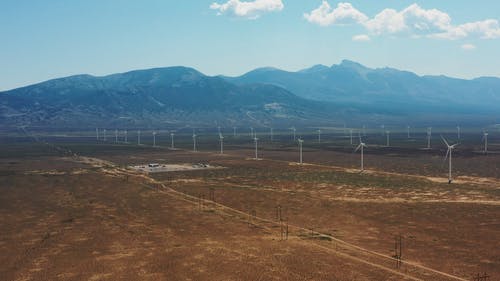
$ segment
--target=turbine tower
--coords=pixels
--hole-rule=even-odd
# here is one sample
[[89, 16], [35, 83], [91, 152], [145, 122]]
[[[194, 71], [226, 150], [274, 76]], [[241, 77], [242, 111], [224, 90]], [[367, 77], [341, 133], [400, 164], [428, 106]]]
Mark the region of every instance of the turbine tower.
[[174, 149], [174, 133], [170, 133], [171, 139], [171, 149]]
[[236, 127], [233, 127], [233, 137], [236, 137]]
[[301, 165], [303, 164], [302, 149], [303, 143], [304, 141], [299, 137], [298, 141], [299, 147], [299, 153], [300, 155], [299, 160], [299, 164]]
[[274, 140], [273, 128], [271, 126], [270, 131], [270, 139], [272, 143]]
[[223, 154], [223, 140], [224, 138], [220, 132], [219, 136], [220, 144], [220, 154]]
[[411, 126], [407, 125], [407, 138], [410, 139], [410, 127]]
[[100, 129], [96, 128], [96, 139], [98, 142], [99, 138], [99, 130]]
[[251, 131], [250, 133], [251, 137], [251, 138], [255, 138], [254, 132], [254, 128], [252, 127], [250, 127]]
[[297, 140], [296, 139], [296, 128], [294, 127], [291, 128], [293, 135], [293, 141]]
[[386, 146], [389, 147], [390, 145], [390, 132], [388, 129], [386, 132]]
[[364, 148], [365, 148], [369, 147], [360, 139], [360, 143], [357, 147], [354, 152], [357, 152], [359, 149], [361, 153], [361, 162], [360, 171], [363, 172], [364, 170]]
[[153, 136], [153, 147], [157, 146], [156, 145], [156, 131], [154, 131], [152, 132]]
[[451, 184], [452, 180], [452, 152], [458, 144], [458, 143], [451, 145], [449, 145], [445, 138], [442, 135], [441, 137], [443, 141], [446, 144], [447, 148], [447, 152], [444, 160], [445, 162], [448, 157], [449, 162], [448, 181], [449, 184]]
[[486, 155], [488, 152], [488, 132], [484, 131], [483, 134], [484, 147], [484, 151], [483, 151]]
[[106, 129], [104, 129], [103, 132], [103, 140], [106, 141], [107, 140], [106, 135]]
[[259, 138], [255, 137], [252, 139], [254, 140], [255, 148], [255, 160], [258, 160], [258, 139]]
[[461, 137], [461, 134], [460, 130], [461, 130], [460, 126], [455, 127], [457, 128], [457, 137], [460, 141]]
[[137, 142], [139, 146], [141, 144], [140, 139], [141, 132], [142, 131], [138, 130], [137, 135]]
[[196, 137], [197, 137], [193, 129], [193, 136], [192, 134], [193, 142], [193, 152], [196, 152], [197, 151], [196, 144]]
[[126, 129], [124, 132], [124, 142], [127, 143], [128, 143], [128, 132]]
[[432, 131], [432, 127], [428, 127], [427, 130], [427, 149], [431, 149], [431, 141]]
[[317, 130], [318, 134], [318, 143], [321, 143], [321, 129], [319, 129]]
[[118, 131], [119, 130], [115, 129], [115, 143], [118, 143]]
[[353, 129], [348, 130], [350, 131], [350, 144], [353, 145]]

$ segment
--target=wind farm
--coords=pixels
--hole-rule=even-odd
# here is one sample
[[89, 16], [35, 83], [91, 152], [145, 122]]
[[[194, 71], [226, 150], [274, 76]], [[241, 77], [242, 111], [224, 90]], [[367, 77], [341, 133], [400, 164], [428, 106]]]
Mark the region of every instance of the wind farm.
[[53, 1], [5, 1], [0, 6], [0, 33], [5, 42], [0, 49], [0, 280], [19, 281], [71, 280], [107, 281], [205, 280], [278, 281], [330, 280], [341, 281], [500, 281], [500, 50], [500, 2], [490, 1], [354, 1], [313, 0], [309, 1], [257, 0], [165, 1], [87, 1], [58, 4]]

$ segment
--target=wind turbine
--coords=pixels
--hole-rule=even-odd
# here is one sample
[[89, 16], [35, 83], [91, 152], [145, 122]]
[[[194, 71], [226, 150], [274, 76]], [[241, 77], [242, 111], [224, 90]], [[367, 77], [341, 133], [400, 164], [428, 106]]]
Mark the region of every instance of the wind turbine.
[[157, 146], [156, 145], [156, 131], [154, 131], [152, 132], [153, 136], [153, 147]]
[[460, 141], [461, 137], [461, 135], [460, 132], [461, 134], [460, 130], [461, 130], [460, 126], [455, 127], [457, 128], [457, 136]]
[[486, 155], [488, 152], [488, 132], [484, 131], [483, 130], [483, 135], [484, 147], [484, 151], [483, 151]]
[[303, 164], [302, 149], [303, 143], [304, 141], [299, 137], [298, 141], [299, 147], [300, 158], [299, 159], [299, 164], [301, 165]]
[[383, 123], [381, 126], [381, 131], [382, 129], [381, 135], [383, 136], [385, 132], [385, 126]]
[[258, 160], [258, 140], [259, 140], [256, 136], [252, 139], [254, 140], [255, 148], [255, 160]]
[[233, 137], [236, 137], [236, 127], [233, 127]]
[[407, 125], [407, 138], [410, 139], [410, 127], [411, 126]]
[[171, 139], [171, 149], [174, 149], [174, 133], [170, 133]]
[[273, 129], [271, 126], [270, 131], [270, 139], [272, 143], [274, 140], [274, 136]]
[[359, 149], [361, 153], [361, 167], [360, 171], [363, 172], [364, 170], [364, 148], [365, 148], [369, 147], [363, 142], [362, 141], [360, 137], [360, 142], [358, 146], [357, 147], [354, 152], [357, 152]]
[[318, 143], [321, 143], [321, 129], [319, 129], [317, 130], [318, 134]]
[[251, 138], [255, 138], [254, 132], [254, 128], [252, 127], [250, 127], [251, 131]]
[[445, 138], [442, 135], [441, 137], [442, 139], [444, 143], [445, 143], [447, 147], [447, 152], [444, 160], [445, 162], [448, 157], [449, 161], [449, 166], [448, 179], [448, 183], [451, 184], [452, 180], [452, 152], [458, 144], [458, 143], [451, 145], [449, 145]]
[[386, 146], [389, 147], [390, 145], [390, 132], [388, 129], [386, 132]]
[[104, 129], [103, 132], [103, 140], [106, 141], [107, 140], [106, 135], [106, 129]]
[[350, 129], [350, 144], [353, 145], [353, 129]]
[[296, 129], [297, 128], [293, 127], [291, 129], [293, 133], [293, 141], [297, 140], [296, 139]]
[[193, 152], [196, 152], [197, 151], [196, 146], [196, 137], [197, 137], [194, 130], [193, 131], [193, 136], [192, 134], [193, 142]]
[[119, 130], [115, 129], [115, 143], [118, 143], [118, 131]]
[[224, 138], [222, 134], [220, 132], [219, 136], [220, 144], [220, 154], [223, 154], [223, 140]]
[[432, 127], [428, 127], [427, 130], [427, 149], [431, 149], [431, 141], [432, 131]]
[[99, 130], [100, 129], [96, 128], [96, 139], [98, 142], [99, 138]]
[[126, 129], [124, 132], [124, 142], [127, 143], [128, 143], [128, 132]]

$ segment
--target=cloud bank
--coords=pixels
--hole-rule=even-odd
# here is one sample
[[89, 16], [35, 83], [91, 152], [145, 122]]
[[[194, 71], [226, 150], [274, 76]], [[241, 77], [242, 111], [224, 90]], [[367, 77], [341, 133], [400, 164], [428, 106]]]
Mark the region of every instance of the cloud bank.
[[229, 14], [238, 17], [250, 19], [255, 19], [259, 17], [264, 13], [269, 12], [281, 11], [284, 7], [282, 0], [260, 0], [250, 1], [230, 0], [222, 4], [215, 2], [210, 5], [210, 9], [217, 11], [217, 15]]
[[352, 4], [345, 2], [338, 4], [336, 8], [332, 8], [326, 0], [319, 7], [303, 15], [308, 22], [323, 26], [353, 24], [362, 26], [370, 33], [377, 36], [384, 35], [401, 36], [422, 37], [452, 40], [470, 38], [491, 39], [500, 38], [500, 25], [497, 19], [489, 19], [457, 25], [452, 24], [452, 18], [446, 13], [437, 9], [424, 9], [417, 4], [413, 4], [400, 11], [388, 8], [381, 11], [372, 18], [355, 8]]

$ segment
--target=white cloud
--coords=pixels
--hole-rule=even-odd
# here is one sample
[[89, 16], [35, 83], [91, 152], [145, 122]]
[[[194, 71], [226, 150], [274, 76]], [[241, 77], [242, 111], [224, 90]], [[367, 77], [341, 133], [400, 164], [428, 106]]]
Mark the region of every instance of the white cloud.
[[228, 13], [236, 16], [241, 17], [252, 19], [258, 18], [261, 14], [266, 12], [281, 11], [284, 7], [282, 0], [261, 0], [247, 1], [233, 0], [229, 0], [225, 3], [221, 4], [215, 2], [210, 5], [210, 9], [217, 10], [217, 14], [220, 15]]
[[493, 39], [500, 38], [500, 25], [498, 20], [493, 19], [489, 19], [457, 25], [453, 25], [451, 17], [446, 13], [437, 9], [423, 9], [418, 4], [413, 4], [400, 11], [392, 9], [384, 9], [372, 18], [368, 18], [365, 14], [355, 8], [349, 3], [339, 3], [337, 8], [333, 9], [326, 0], [316, 9], [309, 13], [305, 13], [304, 16], [309, 22], [324, 26], [336, 24], [341, 24], [356, 23], [367, 29], [372, 35], [405, 35], [413, 38], [424, 37], [453, 40], [474, 37], [482, 39]]
[[467, 23], [460, 25], [451, 27], [444, 32], [431, 35], [431, 37], [443, 39], [449, 39], [451, 40], [460, 39], [472, 36], [477, 37], [483, 39], [493, 39], [500, 38], [500, 26], [498, 21], [493, 19], [489, 19], [481, 21]]
[[369, 19], [367, 16], [356, 9], [349, 3], [339, 3], [335, 9], [332, 8], [327, 1], [323, 1], [321, 5], [316, 9], [310, 12], [304, 14], [304, 18], [310, 22], [323, 26], [326, 26], [336, 24], [342, 25], [343, 24], [347, 24], [362, 23]]
[[395, 10], [391, 9], [384, 9], [372, 19], [368, 21], [364, 24], [367, 29], [375, 34], [379, 35], [385, 33], [393, 34], [401, 32], [407, 29], [403, 15], [402, 15]]
[[366, 42], [371, 40], [369, 36], [365, 34], [360, 34], [362, 35], [356, 35], [352, 37], [353, 42], [354, 41], [361, 42]]
[[472, 44], [463, 44], [461, 47], [462, 49], [467, 51], [476, 49], [476, 46]]

